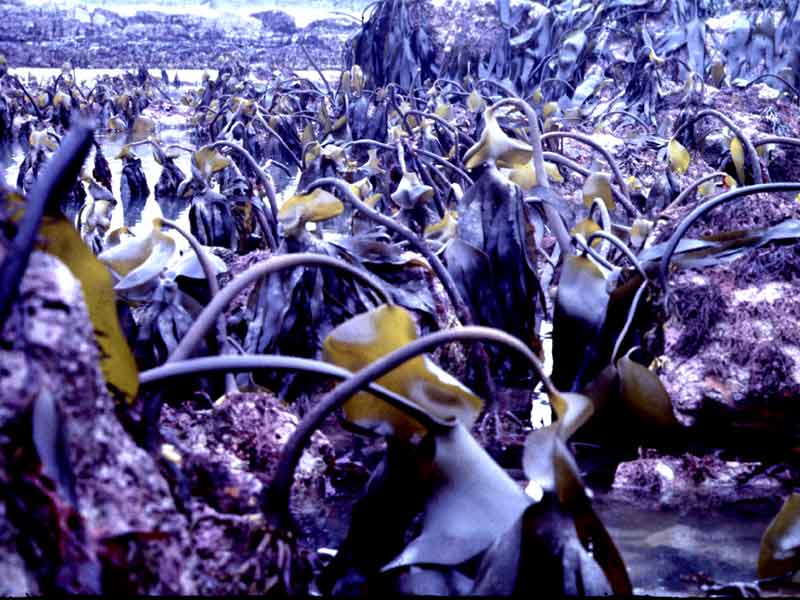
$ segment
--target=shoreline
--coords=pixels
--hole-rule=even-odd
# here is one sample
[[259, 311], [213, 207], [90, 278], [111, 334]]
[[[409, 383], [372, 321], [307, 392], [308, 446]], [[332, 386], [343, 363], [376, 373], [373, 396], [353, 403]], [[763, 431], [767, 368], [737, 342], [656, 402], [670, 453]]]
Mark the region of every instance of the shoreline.
[[217, 67], [226, 57], [235, 56], [246, 63], [268, 71], [278, 68], [303, 69], [312, 67], [303, 47], [321, 69], [339, 68], [345, 43], [359, 28], [360, 11], [340, 10], [330, 3], [320, 7], [290, 6], [275, 8], [271, 5], [234, 11], [196, 7], [195, 11], [177, 10], [182, 8], [150, 4], [118, 6], [111, 10], [96, 6], [55, 7], [51, 5], [23, 5], [0, 3], [0, 52], [11, 66], [25, 65], [29, 68], [59, 68], [66, 62], [77, 68], [110, 69], [134, 69], [141, 66], [170, 69], [207, 69]]

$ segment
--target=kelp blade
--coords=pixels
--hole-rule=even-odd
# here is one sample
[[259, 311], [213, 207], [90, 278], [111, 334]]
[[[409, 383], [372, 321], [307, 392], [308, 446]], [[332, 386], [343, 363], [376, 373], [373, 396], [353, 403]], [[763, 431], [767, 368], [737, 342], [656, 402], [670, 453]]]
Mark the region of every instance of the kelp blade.
[[[402, 307], [384, 305], [356, 316], [335, 328], [323, 342], [324, 354], [327, 361], [355, 372], [416, 339], [416, 327], [411, 315]], [[416, 356], [377, 380], [379, 384], [406, 397], [428, 413], [441, 419], [457, 419], [468, 427], [472, 425], [483, 405], [482, 400], [425, 356]], [[416, 421], [401, 411], [366, 393], [358, 393], [343, 406], [347, 418], [362, 426], [375, 429], [381, 433], [392, 434], [405, 438], [424, 433], [425, 429]]]

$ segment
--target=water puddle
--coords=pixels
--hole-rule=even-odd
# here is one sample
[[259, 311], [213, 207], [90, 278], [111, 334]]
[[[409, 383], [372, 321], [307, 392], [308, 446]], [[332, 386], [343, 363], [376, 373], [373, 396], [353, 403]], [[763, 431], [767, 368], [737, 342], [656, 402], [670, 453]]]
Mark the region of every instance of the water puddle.
[[626, 564], [636, 594], [666, 596], [703, 596], [701, 584], [754, 580], [761, 537], [781, 505], [781, 498], [768, 499], [715, 506], [703, 506], [659, 507], [656, 502], [634, 499], [629, 494], [613, 491], [596, 495], [592, 504], [618, 547]]

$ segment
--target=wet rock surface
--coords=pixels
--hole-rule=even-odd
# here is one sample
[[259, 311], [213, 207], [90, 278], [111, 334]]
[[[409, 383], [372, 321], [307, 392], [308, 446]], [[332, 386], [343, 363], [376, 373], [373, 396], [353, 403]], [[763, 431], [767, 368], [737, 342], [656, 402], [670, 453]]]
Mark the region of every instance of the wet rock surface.
[[686, 453], [676, 456], [664, 455], [652, 449], [642, 449], [640, 458], [620, 463], [616, 470], [612, 487], [615, 494], [626, 494], [637, 501], [662, 507], [699, 506], [719, 506], [749, 500], [774, 497], [790, 492], [797, 475], [797, 469], [788, 463], [766, 464], [757, 460], [744, 460], [733, 458], [723, 458], [720, 453], [701, 455]]
[[[142, 584], [141, 591], [149, 593], [190, 593], [191, 589], [181, 585], [180, 573], [186, 538], [184, 517], [177, 512], [167, 486], [152, 458], [136, 445], [120, 425], [97, 362], [99, 357], [80, 286], [63, 264], [46, 254], [34, 252], [20, 290], [22, 301], [16, 304], [3, 330], [3, 376], [0, 405], [5, 444], [19, 442], [19, 421], [42, 395], [54, 397], [61, 412], [69, 457], [74, 473], [78, 510], [93, 543], [137, 532], [157, 532], [164, 537], [159, 547], [141, 548], [143, 561], [157, 575]], [[15, 523], [12, 518], [9, 526], [19, 528], [18, 535], [30, 535], [27, 524]], [[35, 573], [38, 567], [27, 555], [26, 568]], [[14, 595], [25, 593], [25, 588], [8, 590]]]

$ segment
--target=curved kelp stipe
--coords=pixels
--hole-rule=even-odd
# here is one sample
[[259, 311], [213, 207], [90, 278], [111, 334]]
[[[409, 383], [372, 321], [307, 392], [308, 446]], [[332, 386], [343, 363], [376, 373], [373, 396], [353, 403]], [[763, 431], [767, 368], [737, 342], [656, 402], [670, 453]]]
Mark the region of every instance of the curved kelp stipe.
[[[264, 369], [275, 370], [287, 370], [311, 373], [343, 380], [352, 377], [353, 373], [340, 367], [316, 360], [276, 355], [246, 355], [205, 357], [170, 362], [140, 373], [140, 385], [146, 386], [169, 379], [218, 372], [247, 372]], [[454, 426], [454, 422], [438, 419], [421, 410], [405, 398], [379, 385], [371, 383], [367, 389], [387, 403], [409, 413], [413, 418], [418, 420], [431, 430], [437, 430]]]
[[318, 188], [329, 186], [334, 187], [344, 198], [347, 202], [374, 221], [407, 240], [416, 251], [425, 257], [431, 267], [444, 286], [460, 318], [463, 323], [471, 324], [475, 322], [470, 310], [461, 297], [453, 279], [438, 257], [431, 251], [427, 243], [416, 235], [406, 227], [373, 209], [355, 196], [347, 183], [341, 180], [332, 178], [323, 178], [317, 180], [302, 193], [307, 194]]
[[[533, 163], [537, 184], [545, 189], [549, 189], [549, 183], [544, 162], [544, 155], [542, 147], [542, 138], [538, 118], [533, 109], [528, 103], [516, 98], [507, 98], [497, 102], [490, 108], [496, 110], [504, 106], [510, 106], [523, 113], [528, 120], [529, 132], [529, 142], [531, 146]], [[556, 208], [546, 203], [544, 207], [547, 223], [558, 242], [563, 256], [573, 254], [569, 234]]]
[[[164, 218], [155, 220], [160, 224], [164, 226], [175, 230], [188, 242], [195, 256], [201, 267], [208, 286], [210, 299], [216, 297], [220, 290], [215, 269], [199, 241], [192, 234], [177, 223]], [[227, 327], [224, 318], [220, 318], [217, 323], [218, 333], [218, 343], [219, 347], [224, 349], [226, 345], [227, 333]], [[229, 393], [237, 390], [235, 379], [232, 375], [226, 375], [226, 391]]]
[[[752, 142], [749, 137], [745, 135], [741, 128], [736, 125], [730, 118], [718, 111], [713, 109], [705, 109], [698, 112], [681, 125], [673, 134], [673, 139], [676, 138], [687, 128], [694, 125], [698, 120], [708, 117], [712, 117], [722, 122], [734, 135], [743, 148], [746, 154], [750, 169], [750, 173], [755, 185], [761, 185], [763, 181], [761, 170], [761, 164], [758, 155]], [[745, 181], [740, 181], [740, 184], [744, 185]]]
[[21, 281], [36, 241], [36, 236], [45, 214], [55, 215], [59, 214], [59, 204], [63, 196], [67, 195], [77, 179], [81, 168], [92, 147], [93, 139], [93, 126], [89, 123], [80, 123], [75, 125], [51, 159], [29, 193], [22, 218], [17, 228], [17, 232], [9, 246], [0, 269], [0, 323], [5, 323], [12, 304], [16, 298]]
[[227, 140], [219, 140], [208, 145], [201, 149], [213, 149], [226, 147], [236, 152], [247, 163], [250, 168], [257, 176], [259, 181], [263, 186], [269, 202], [272, 217], [271, 222], [272, 238], [278, 241], [279, 237], [277, 227], [277, 216], [278, 212], [275, 188], [271, 179], [260, 167], [250, 152], [237, 143]]
[[609, 151], [590, 137], [576, 132], [559, 131], [546, 133], [541, 136], [543, 142], [549, 139], [569, 138], [580, 142], [589, 146], [599, 152], [610, 166], [619, 187], [624, 197], [623, 203], [627, 212], [634, 217], [641, 216], [639, 212], [630, 202], [630, 193], [617, 163], [613, 156]]
[[800, 191], [800, 183], [771, 183], [737, 188], [710, 199], [693, 209], [678, 225], [669, 240], [659, 263], [659, 281], [664, 297], [664, 303], [668, 306], [669, 299], [668, 278], [668, 272], [671, 259], [682, 238], [693, 224], [701, 217], [717, 207], [728, 202], [757, 193], [767, 193], [796, 192]]
[[677, 207], [682, 205], [690, 196], [704, 184], [718, 177], [725, 178], [729, 176], [726, 173], [719, 171], [703, 176], [695, 180], [685, 187], [675, 199], [666, 207], [661, 212], [662, 216], [668, 213]]
[[559, 395], [550, 381], [538, 359], [527, 346], [517, 339], [496, 329], [472, 326], [453, 329], [431, 334], [415, 340], [390, 354], [376, 360], [322, 398], [305, 417], [286, 445], [266, 500], [265, 509], [267, 513], [290, 526], [289, 495], [296, 466], [312, 434], [332, 412], [339, 408], [368, 383], [374, 381], [418, 355], [433, 349], [442, 344], [459, 341], [470, 341], [501, 344], [522, 354], [537, 373], [551, 395]]
[[249, 285], [259, 279], [277, 271], [303, 265], [314, 265], [333, 268], [346, 272], [374, 291], [384, 302], [391, 304], [391, 297], [378, 280], [363, 270], [335, 258], [317, 254], [301, 253], [272, 258], [251, 267], [236, 277], [227, 285], [220, 292], [202, 311], [169, 359], [170, 362], [188, 358], [230, 302]]

